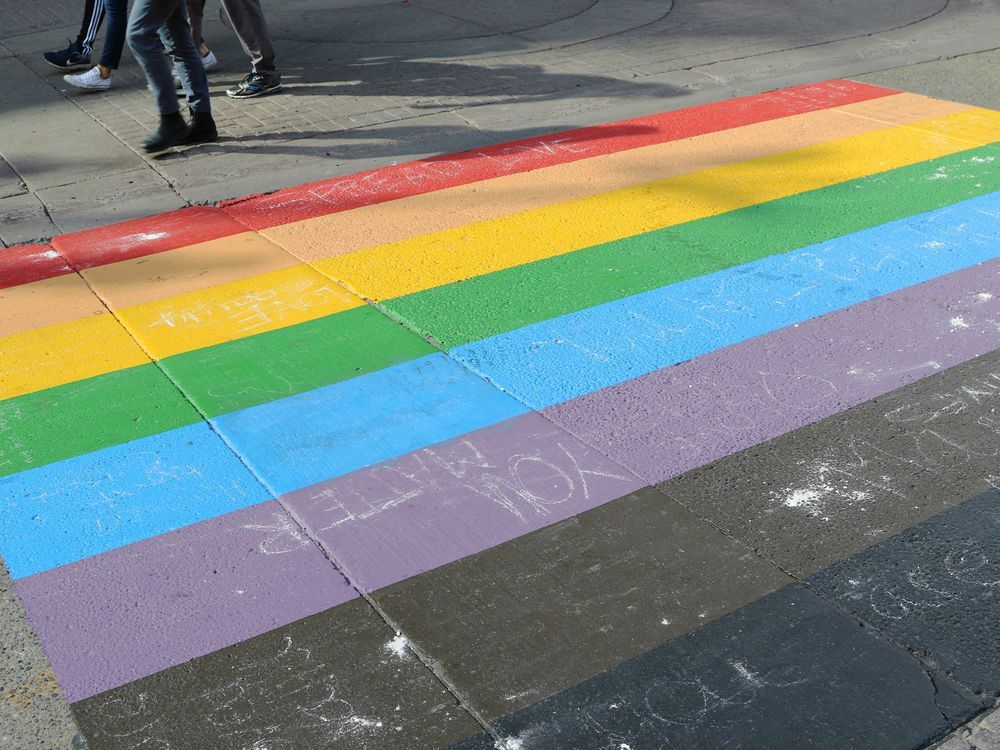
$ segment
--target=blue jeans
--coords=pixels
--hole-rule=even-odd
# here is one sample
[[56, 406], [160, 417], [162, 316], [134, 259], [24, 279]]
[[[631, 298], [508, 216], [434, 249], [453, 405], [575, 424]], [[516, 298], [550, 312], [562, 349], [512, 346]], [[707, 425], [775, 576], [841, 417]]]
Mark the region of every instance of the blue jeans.
[[119, 66], [125, 42], [128, 19], [127, 0], [103, 0], [103, 6], [105, 11], [107, 23], [105, 29], [105, 37], [99, 64], [114, 70]]
[[127, 37], [130, 48], [143, 70], [152, 89], [161, 116], [177, 113], [179, 108], [169, 57], [173, 60], [186, 93], [188, 106], [195, 112], [210, 112], [208, 84], [201, 57], [194, 43], [186, 9], [186, 0], [135, 0], [129, 19]]

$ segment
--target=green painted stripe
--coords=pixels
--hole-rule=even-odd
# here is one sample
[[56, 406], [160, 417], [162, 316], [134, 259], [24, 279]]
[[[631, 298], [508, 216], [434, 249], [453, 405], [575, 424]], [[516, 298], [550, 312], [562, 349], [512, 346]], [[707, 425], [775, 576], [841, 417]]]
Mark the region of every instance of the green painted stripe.
[[430, 336], [447, 349], [600, 304], [817, 243], [944, 206], [1000, 189], [1000, 171], [995, 152], [987, 146], [730, 212], [411, 294], [381, 303], [387, 311], [423, 335]]
[[[449, 348], [595, 305], [941, 207], [1000, 189], [1000, 171], [994, 149], [977, 149], [616, 242], [414, 294], [383, 303], [388, 312]], [[200, 408], [211, 417], [268, 402], [418, 358], [433, 351], [431, 345], [367, 306], [290, 327], [170, 357], [160, 363]], [[197, 422], [197, 415], [151, 364], [116, 372], [0, 402], [0, 476]]]
[[163, 373], [154, 364], [147, 364], [27, 394], [0, 402], [0, 477], [200, 421], [198, 413]]
[[432, 346], [369, 305], [300, 324], [211, 347], [173, 356], [163, 360], [162, 365], [201, 410], [211, 417], [268, 402], [376, 371], [435, 352]]
[[[166, 358], [160, 364], [200, 409], [210, 416], [235, 411], [389, 367], [436, 351], [432, 346], [367, 305], [317, 320]], [[199, 414], [157, 366], [150, 364], [118, 371], [40, 391], [0, 402], [0, 477], [198, 422]]]

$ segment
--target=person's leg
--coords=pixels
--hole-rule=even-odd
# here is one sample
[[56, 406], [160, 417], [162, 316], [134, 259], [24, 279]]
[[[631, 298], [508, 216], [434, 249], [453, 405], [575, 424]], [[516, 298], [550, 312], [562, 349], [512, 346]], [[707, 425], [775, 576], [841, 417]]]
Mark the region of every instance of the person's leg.
[[[202, 59], [203, 67], [207, 70], [217, 65], [218, 61], [216, 57], [206, 44], [202, 34], [204, 11], [206, 0], [186, 0], [187, 11], [194, 42]], [[181, 88], [182, 84], [178, 73], [175, 69], [174, 76], [175, 88]]]
[[81, 28], [76, 40], [70, 42], [67, 48], [60, 50], [45, 52], [42, 57], [48, 64], [61, 70], [70, 70], [90, 65], [93, 44], [104, 17], [104, 7], [103, 0], [86, 0]]
[[276, 72], [275, 57], [267, 26], [259, 0], [221, 0], [222, 7], [228, 17], [245, 52], [250, 59], [252, 70], [257, 73], [268, 74]]
[[102, 69], [102, 77], [109, 77], [111, 70], [116, 70], [120, 63], [125, 41], [128, 24], [127, 0], [103, 0], [107, 19], [104, 43], [99, 65]]
[[193, 39], [200, 52], [204, 55], [202, 48], [204, 47], [203, 26], [204, 8], [207, 0], [186, 0], [189, 21], [191, 26]]
[[111, 86], [111, 71], [117, 69], [120, 62], [125, 40], [127, 25], [127, 0], [103, 0], [107, 21], [104, 43], [100, 60], [97, 66], [79, 75], [65, 75], [64, 80], [73, 86], [88, 90], [108, 90]]
[[159, 129], [142, 145], [147, 152], [161, 151], [178, 143], [191, 130], [180, 113], [171, 72], [171, 67], [164, 50], [167, 40], [161, 41], [161, 32], [175, 13], [180, 12], [186, 28], [188, 45], [193, 49], [193, 42], [183, 9], [183, 0], [135, 0], [129, 19], [127, 40], [135, 58], [144, 72], [151, 88], [160, 114]]
[[173, 11], [177, 0], [135, 0], [129, 19], [126, 38], [133, 55], [145, 74], [155, 98], [161, 116], [179, 112], [176, 94], [172, 84], [170, 66], [160, 41], [159, 31]]
[[76, 41], [81, 50], [89, 57], [92, 53], [93, 45], [105, 15], [105, 7], [104, 0], [86, 0], [82, 25]]
[[280, 77], [275, 65], [275, 57], [263, 12], [259, 0], [221, 0], [222, 7], [229, 19], [244, 50], [250, 59], [252, 71], [238, 86], [228, 90], [227, 94], [235, 98], [247, 98], [277, 91], [280, 87]]
[[183, 3], [177, 12], [171, 17], [159, 32], [165, 48], [172, 57], [175, 71], [187, 96], [187, 103], [191, 111], [191, 122], [187, 133], [175, 142], [179, 145], [213, 142], [219, 138], [215, 123], [212, 117], [207, 79], [203, 63], [204, 59], [194, 41]]
[[172, 57], [174, 69], [181, 80], [183, 88], [187, 95], [188, 106], [194, 112], [211, 112], [208, 84], [201, 56], [194, 42], [192, 30], [186, 15], [186, 3], [180, 2], [177, 11], [169, 17], [160, 31], [160, 37], [168, 55]]

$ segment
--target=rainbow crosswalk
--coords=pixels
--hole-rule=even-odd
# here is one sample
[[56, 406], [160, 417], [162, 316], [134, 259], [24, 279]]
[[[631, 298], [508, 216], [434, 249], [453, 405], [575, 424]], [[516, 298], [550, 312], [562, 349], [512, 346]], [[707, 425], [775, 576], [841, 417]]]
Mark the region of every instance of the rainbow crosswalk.
[[[0, 252], [0, 552], [66, 696], [95, 747], [490, 747], [506, 734], [531, 747], [633, 747], [633, 742], [684, 742], [690, 723], [664, 719], [639, 696], [629, 719], [602, 714], [602, 733], [575, 718], [650, 678], [628, 672], [728, 626], [772, 606], [799, 607], [846, 639], [829, 602], [801, 582], [876, 548], [1000, 484], [1000, 435], [991, 412], [1000, 401], [1000, 164], [1000, 113], [846, 81], [833, 81], [405, 164], [211, 207], [191, 208]], [[860, 436], [882, 403], [948, 381], [934, 420], [896, 420], [896, 438], [878, 438], [805, 477], [807, 433], [855, 422]], [[986, 431], [953, 467], [970, 485], [922, 506], [900, 488], [942, 473], [932, 459], [965, 444], [937, 422]], [[769, 485], [760, 518], [742, 498], [773, 443], [787, 474]], [[919, 438], [873, 486], [857, 477], [912, 435]], [[886, 646], [872, 638], [842, 647], [877, 664]], [[931, 737], [940, 728], [922, 707], [911, 720]], [[829, 555], [811, 546], [826, 533], [839, 540]], [[854, 438], [814, 438], [817, 452]], [[866, 504], [875, 504], [865, 520], [841, 521]], [[640, 624], [625, 624], [618, 612], [641, 611]], [[966, 695], [953, 715], [975, 713]], [[464, 699], [459, 708], [438, 677]]]

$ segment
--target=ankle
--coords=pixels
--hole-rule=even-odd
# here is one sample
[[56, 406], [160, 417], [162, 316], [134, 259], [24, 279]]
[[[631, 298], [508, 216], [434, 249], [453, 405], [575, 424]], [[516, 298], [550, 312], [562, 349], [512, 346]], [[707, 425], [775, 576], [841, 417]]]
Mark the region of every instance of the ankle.
[[112, 72], [111, 68], [102, 65], [98, 65], [99, 72], [102, 79], [109, 79], [111, 76], [111, 72]]

